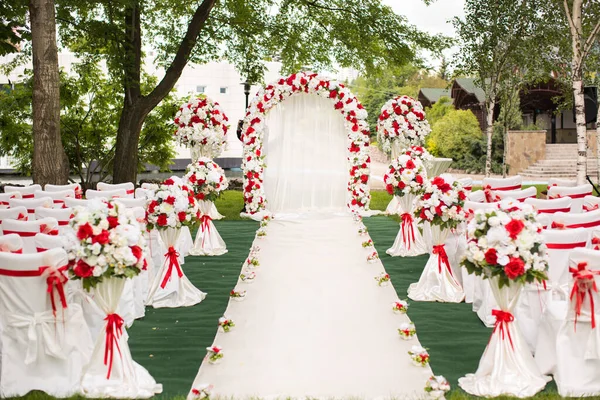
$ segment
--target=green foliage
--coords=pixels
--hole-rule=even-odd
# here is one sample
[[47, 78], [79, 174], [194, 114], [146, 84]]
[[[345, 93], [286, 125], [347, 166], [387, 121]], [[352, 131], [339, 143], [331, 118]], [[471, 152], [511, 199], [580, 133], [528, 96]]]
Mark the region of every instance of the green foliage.
[[438, 121], [442, 118], [448, 113], [454, 109], [451, 98], [444, 96], [442, 96], [439, 100], [430, 107], [425, 109], [427, 119], [431, 126], [432, 126]]
[[[73, 173], [79, 176], [84, 186], [108, 177], [114, 156], [114, 148], [122, 101], [121, 89], [119, 85], [105, 76], [96, 62], [78, 64], [74, 66], [74, 75], [61, 74], [61, 131], [63, 144]], [[31, 118], [32, 78], [28, 72], [25, 81], [15, 86], [14, 90], [0, 93], [0, 154], [12, 156], [15, 160], [17, 169], [26, 174], [31, 173], [31, 164], [33, 149]], [[173, 130], [171, 123], [180, 101], [170, 95], [148, 116], [143, 127], [138, 150], [139, 156], [139, 169], [143, 169], [145, 162], [156, 166], [167, 171], [174, 154], [172, 142]], [[155, 79], [146, 76], [145, 82], [148, 87]]]

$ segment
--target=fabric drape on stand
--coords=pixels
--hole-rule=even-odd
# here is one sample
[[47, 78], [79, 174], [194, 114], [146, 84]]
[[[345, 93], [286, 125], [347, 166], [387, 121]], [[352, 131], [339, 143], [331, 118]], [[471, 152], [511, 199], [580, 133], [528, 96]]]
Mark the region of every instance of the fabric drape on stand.
[[227, 253], [226, 245], [221, 237], [212, 221], [224, 217], [219, 214], [213, 202], [205, 200], [200, 200], [199, 205], [201, 216], [200, 225], [197, 232], [193, 248], [189, 251], [191, 255], [196, 255], [217, 256]]
[[398, 204], [397, 213], [401, 215], [400, 230], [391, 248], [385, 252], [392, 256], [416, 256], [427, 253], [427, 249], [425, 241], [412, 214], [414, 210], [414, 204], [417, 196], [412, 194], [408, 194], [403, 196], [395, 196]]
[[266, 123], [267, 127], [263, 148], [266, 159], [264, 187], [268, 203], [267, 208], [272, 212], [327, 210], [346, 210], [349, 169], [347, 159], [348, 136], [340, 110], [335, 110], [330, 100], [316, 95], [298, 94], [275, 106], [268, 114]]

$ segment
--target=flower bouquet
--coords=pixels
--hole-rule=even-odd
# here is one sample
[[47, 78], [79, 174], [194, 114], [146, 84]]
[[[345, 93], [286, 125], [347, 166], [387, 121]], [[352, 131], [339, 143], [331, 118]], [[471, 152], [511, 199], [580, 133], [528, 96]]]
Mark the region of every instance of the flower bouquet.
[[[126, 334], [123, 327], [124, 321], [117, 311], [127, 278], [133, 278], [146, 268], [145, 240], [139, 223], [136, 218], [132, 209], [128, 209], [118, 202], [95, 199], [90, 201], [86, 208], [76, 207], [69, 224], [72, 229], [66, 231], [65, 247], [70, 261], [68, 268], [69, 274], [72, 279], [81, 281], [84, 289], [88, 291], [93, 290], [93, 300], [105, 316], [105, 325], [97, 338], [90, 362], [83, 371], [82, 385], [88, 393], [102, 394], [106, 380], [115, 381], [125, 393], [137, 392], [139, 386], [145, 386], [145, 381], [153, 387], [157, 385], [146, 370], [134, 363], [129, 350]], [[61, 289], [66, 280], [60, 271], [50, 271], [56, 277], [54, 286]], [[66, 307], [67, 303], [62, 290], [58, 290], [62, 306]], [[133, 373], [133, 364], [142, 369]]]
[[259, 228], [256, 233], [256, 237], [260, 239], [264, 238], [267, 234], [266, 230], [262, 228]]
[[358, 234], [362, 236], [367, 234], [368, 232], [368, 228], [361, 222], [360, 226], [359, 224]]
[[392, 310], [396, 313], [404, 314], [406, 313], [409, 306], [408, 302], [403, 300], [397, 300], [393, 305]]
[[378, 140], [381, 145], [384, 152], [391, 153], [393, 158], [397, 157], [401, 149], [414, 145], [423, 145], [426, 136], [431, 132], [430, 126], [425, 117], [425, 112], [420, 102], [408, 96], [398, 96], [385, 103], [383, 107], [377, 123], [377, 130]]
[[270, 215], [264, 215], [260, 223], [260, 227], [265, 228], [263, 227], [267, 227], [269, 223], [272, 219], [272, 216]]
[[243, 271], [239, 276], [241, 281], [248, 284], [253, 283], [256, 277], [256, 273], [251, 271]]
[[428, 366], [429, 362], [429, 355], [426, 348], [419, 345], [414, 345], [408, 353], [412, 360], [414, 365], [422, 367]]
[[219, 328], [224, 332], [228, 332], [235, 326], [234, 322], [230, 319], [224, 316], [220, 318], [219, 317], [218, 324]]
[[214, 201], [229, 187], [223, 169], [210, 159], [205, 157], [201, 157], [197, 160], [189, 165], [183, 178], [184, 184], [192, 189], [197, 200], [198, 206], [200, 212], [198, 220], [200, 224], [200, 228], [197, 233], [194, 243], [194, 247], [190, 250], [190, 254], [195, 255], [200, 255], [215, 256], [227, 253], [226, 245], [213, 224], [213, 219], [217, 219], [222, 218], [214, 206]]
[[416, 330], [413, 323], [412, 322], [408, 323], [402, 323], [398, 329], [398, 332], [401, 338], [405, 340], [409, 340], [413, 338], [416, 334]]
[[[490, 279], [490, 286], [499, 309], [492, 310], [492, 315], [497, 319], [489, 342], [475, 374], [471, 374], [459, 379], [459, 384], [466, 392], [479, 396], [496, 396], [500, 394], [511, 394], [517, 396], [532, 396], [544, 388], [546, 381], [538, 369], [527, 346], [522, 340], [518, 327], [514, 322], [513, 311], [519, 301], [522, 287], [525, 283], [542, 282], [546, 280], [548, 263], [542, 236], [542, 226], [536, 219], [536, 213], [530, 205], [502, 200], [496, 209], [475, 210], [473, 218], [468, 225], [467, 230], [469, 241], [462, 264], [471, 273]], [[505, 361], [501, 363], [494, 362], [501, 353]], [[510, 376], [519, 376], [518, 380], [507, 378]]]
[[251, 254], [250, 254], [248, 258], [246, 260], [244, 266], [247, 267], [251, 268], [255, 268], [260, 266], [260, 263], [258, 259], [255, 255]]
[[414, 203], [417, 197], [423, 193], [424, 187], [427, 177], [424, 165], [419, 159], [414, 159], [405, 154], [401, 154], [390, 164], [388, 172], [384, 176], [384, 182], [388, 193], [395, 196], [399, 205], [399, 211], [402, 221], [400, 224], [400, 230], [392, 247], [386, 251], [390, 256], [414, 256], [426, 253], [425, 244], [421, 235], [413, 218], [414, 208]]
[[147, 230], [157, 229], [164, 245], [167, 249], [165, 255], [165, 263], [155, 276], [149, 292], [147, 305], [152, 305], [156, 308], [190, 306], [201, 302], [206, 295], [195, 287], [192, 284], [184, 274], [179, 262], [179, 254], [176, 248], [183, 226], [191, 227], [199, 217], [198, 205], [193, 192], [188, 186], [175, 182], [174, 179], [168, 179], [149, 192], [146, 213]]
[[385, 273], [381, 273], [381, 274], [377, 276], [374, 278], [378, 283], [378, 285], [384, 287], [384, 286], [388, 286], [390, 281], [390, 277], [389, 274]]
[[224, 356], [223, 351], [221, 347], [216, 345], [214, 345], [210, 347], [206, 347], [208, 360], [210, 364], [216, 364], [220, 362]]
[[444, 398], [445, 393], [450, 390], [450, 385], [448, 381], [444, 377], [440, 375], [441, 376], [431, 376], [428, 380], [424, 389], [425, 391], [431, 399], [440, 399]]
[[230, 292], [230, 298], [236, 301], [240, 302], [244, 300], [246, 296], [246, 291], [242, 291], [234, 289], [233, 288]]
[[418, 301], [460, 302], [464, 299], [464, 291], [455, 276], [446, 251], [445, 242], [452, 230], [456, 229], [466, 220], [466, 214], [463, 208], [466, 196], [459, 181], [454, 181], [451, 176], [442, 176], [434, 178], [428, 183], [421, 198], [418, 200], [415, 215], [420, 221], [424, 221], [430, 229], [432, 242], [432, 251], [429, 259], [418, 282], [410, 285], [408, 292], [409, 298]]
[[193, 99], [182, 106], [176, 114], [174, 122], [177, 127], [175, 134], [177, 144], [188, 147], [192, 150], [192, 160], [194, 161], [201, 156], [212, 158], [220, 154], [222, 147], [226, 140], [225, 136], [229, 130], [228, 119], [219, 104], [205, 97]]
[[210, 397], [210, 393], [213, 387], [213, 386], [208, 384], [204, 384], [192, 389], [191, 392], [191, 397], [195, 400], [209, 399]]
[[369, 248], [374, 246], [373, 241], [370, 239], [362, 243], [362, 247], [365, 248]]
[[375, 251], [373, 252], [367, 256], [367, 262], [370, 263], [376, 263], [379, 259], [378, 253]]

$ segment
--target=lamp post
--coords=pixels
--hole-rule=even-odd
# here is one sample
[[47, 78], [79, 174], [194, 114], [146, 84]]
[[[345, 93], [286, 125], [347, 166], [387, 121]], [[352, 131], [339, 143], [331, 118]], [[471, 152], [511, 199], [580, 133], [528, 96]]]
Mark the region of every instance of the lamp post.
[[246, 110], [248, 108], [249, 100], [249, 96], [251, 89], [251, 85], [249, 82], [246, 82], [242, 83], [244, 86], [245, 102], [245, 106]]

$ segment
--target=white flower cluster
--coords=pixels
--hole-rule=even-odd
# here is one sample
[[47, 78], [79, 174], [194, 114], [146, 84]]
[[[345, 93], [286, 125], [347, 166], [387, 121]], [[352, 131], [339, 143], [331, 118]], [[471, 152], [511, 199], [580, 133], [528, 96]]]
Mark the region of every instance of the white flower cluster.
[[191, 226], [199, 217], [199, 208], [193, 192], [189, 187], [177, 181], [173, 178], [170, 178], [154, 189], [149, 190], [148, 196], [147, 213], [147, 223], [149, 229], [181, 228], [183, 226]]
[[411, 145], [423, 145], [425, 137], [431, 132], [430, 126], [425, 117], [425, 112], [420, 102], [408, 96], [399, 96], [390, 100], [383, 105], [377, 124], [378, 139], [382, 147], [385, 152], [391, 152], [392, 140], [399, 140], [403, 147], [407, 147]]
[[[242, 167], [244, 174], [244, 197], [247, 212], [253, 214], [263, 210], [266, 204], [265, 194], [263, 186], [264, 158], [261, 152], [264, 135], [266, 115], [270, 109], [290, 96], [301, 93], [318, 95], [330, 99], [334, 108], [343, 114], [349, 138], [348, 157], [351, 168], [357, 166], [363, 171], [368, 169], [370, 161], [368, 157], [368, 147], [370, 140], [370, 133], [366, 119], [367, 113], [358, 100], [342, 83], [313, 73], [300, 72], [280, 79], [260, 90], [250, 104], [244, 122], [242, 130], [243, 134], [244, 152]], [[349, 198], [348, 205], [351, 210], [360, 210], [367, 209], [370, 199], [368, 181], [364, 183], [363, 174], [356, 176], [351, 169], [348, 187]], [[366, 168], [362, 167], [366, 162]]]
[[466, 220], [466, 213], [463, 207], [466, 196], [459, 181], [454, 180], [452, 176], [445, 174], [432, 179], [427, 183], [424, 191], [417, 203], [416, 216], [423, 221], [428, 221], [433, 225], [437, 225], [446, 228], [455, 228], [462, 222]]
[[76, 207], [72, 218], [69, 224], [71, 228], [65, 232], [65, 248], [71, 261], [70, 270], [72, 278], [87, 280], [86, 288], [92, 287], [101, 281], [103, 277], [115, 276], [122, 277], [132, 277], [138, 274], [145, 266], [146, 261], [145, 252], [146, 244], [140, 225], [132, 209], [128, 209], [117, 201], [106, 202], [99, 199], [92, 199], [86, 207]]
[[407, 155], [414, 159], [419, 159], [422, 161], [426, 168], [430, 167], [432, 165], [434, 158], [424, 147], [420, 146], [411, 146], [403, 150]]
[[218, 103], [205, 97], [203, 98], [196, 98], [181, 106], [175, 117], [174, 123], [178, 126], [175, 134], [177, 143], [190, 148], [199, 147], [210, 150], [206, 153], [216, 156], [221, 152], [222, 145], [226, 142], [225, 136], [229, 128], [227, 117]]
[[408, 155], [402, 154], [391, 162], [388, 172], [384, 176], [384, 183], [389, 194], [400, 196], [411, 194], [419, 194], [423, 192], [424, 184], [427, 179], [427, 175], [425, 167], [419, 158], [412, 158]]
[[431, 376], [426, 383], [425, 390], [429, 395], [429, 398], [436, 399], [441, 399], [445, 396], [443, 395], [451, 389], [450, 385], [446, 378], [440, 375], [441, 376]]
[[220, 166], [210, 159], [206, 157], [201, 157], [194, 163], [188, 164], [187, 171], [182, 180], [192, 188], [198, 200], [206, 200], [213, 201], [229, 186], [223, 170]]
[[504, 276], [510, 280], [514, 280], [521, 277], [527, 281], [528, 274], [530, 279], [543, 280], [548, 266], [547, 256], [542, 234], [542, 226], [536, 219], [536, 213], [532, 206], [524, 203], [519, 203], [512, 200], [502, 200], [497, 208], [481, 209], [475, 210], [473, 219], [468, 223], [467, 232], [470, 239], [466, 250], [464, 262], [469, 272], [476, 268], [487, 277], [498, 275]]

